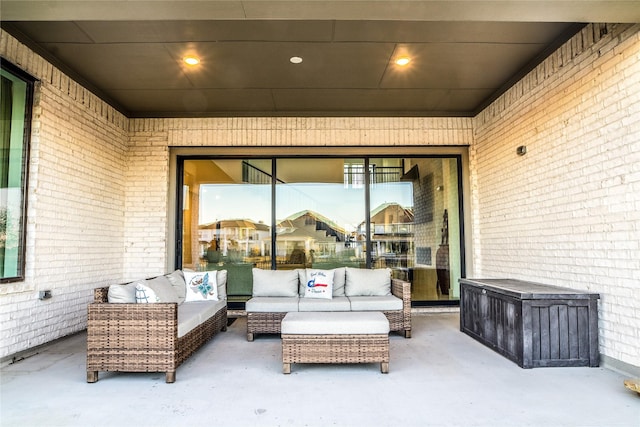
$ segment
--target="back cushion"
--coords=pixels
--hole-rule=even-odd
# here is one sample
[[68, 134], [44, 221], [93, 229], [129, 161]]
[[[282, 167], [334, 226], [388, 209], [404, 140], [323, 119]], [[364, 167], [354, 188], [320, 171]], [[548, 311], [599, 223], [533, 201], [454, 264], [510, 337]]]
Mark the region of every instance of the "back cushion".
[[388, 268], [372, 270], [346, 267], [345, 292], [346, 296], [385, 296], [391, 294], [391, 270]]
[[333, 288], [333, 296], [345, 296], [345, 275], [346, 271], [345, 267], [342, 267], [334, 269]]
[[176, 290], [172, 285], [170, 280], [165, 276], [159, 276], [154, 278], [145, 280], [144, 284], [154, 292], [158, 298], [158, 302], [171, 303], [179, 303], [179, 298], [178, 294]]
[[218, 270], [216, 274], [216, 280], [218, 288], [218, 298], [221, 300], [225, 300], [227, 297], [226, 289], [227, 283], [227, 270]]
[[186, 286], [184, 274], [181, 270], [176, 270], [169, 274], [165, 275], [173, 287], [176, 292], [178, 296], [178, 303], [180, 304], [185, 301], [186, 291]]
[[253, 280], [253, 290], [252, 295], [255, 297], [261, 296], [262, 297], [270, 296], [281, 297], [293, 297], [298, 296], [299, 287], [298, 284], [298, 271], [294, 270], [267, 270], [252, 268]]
[[136, 282], [126, 284], [118, 284], [109, 286], [108, 291], [108, 303], [136, 303]]

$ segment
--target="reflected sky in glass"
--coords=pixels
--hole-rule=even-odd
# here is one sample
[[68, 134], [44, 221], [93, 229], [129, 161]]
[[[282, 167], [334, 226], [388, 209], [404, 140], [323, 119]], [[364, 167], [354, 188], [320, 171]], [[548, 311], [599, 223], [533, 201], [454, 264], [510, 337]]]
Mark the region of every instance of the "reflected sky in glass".
[[[341, 184], [317, 183], [297, 183], [276, 186], [276, 217], [278, 222], [295, 213], [306, 210], [311, 210], [328, 218], [349, 231], [355, 230], [365, 219], [364, 188], [355, 188]], [[271, 223], [271, 186], [252, 184], [203, 184], [200, 188], [200, 225], [225, 219], [247, 219], [257, 222]], [[371, 192], [371, 204], [372, 210], [384, 203], [395, 202], [408, 209], [413, 206], [412, 184], [408, 182], [394, 182], [374, 185]]]

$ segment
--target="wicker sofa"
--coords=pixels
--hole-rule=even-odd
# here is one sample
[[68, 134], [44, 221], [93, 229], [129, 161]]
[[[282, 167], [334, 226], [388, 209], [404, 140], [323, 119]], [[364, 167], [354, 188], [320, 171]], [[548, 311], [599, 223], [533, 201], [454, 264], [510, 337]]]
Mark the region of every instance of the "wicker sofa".
[[[166, 372], [166, 383], [175, 383], [177, 368], [207, 341], [220, 331], [225, 331], [227, 327], [226, 271], [217, 271], [216, 276], [216, 298], [200, 301], [190, 301], [186, 295], [189, 290], [183, 273], [178, 270], [170, 274], [150, 279], [95, 289], [94, 300], [88, 307], [87, 344], [87, 382], [97, 382], [99, 371], [142, 372]], [[140, 303], [140, 283], [156, 291], [156, 303]], [[130, 300], [129, 294], [123, 297], [123, 293], [129, 293], [134, 286], [134, 302]], [[178, 297], [174, 302], [173, 291]], [[171, 289], [166, 288], [167, 281]], [[215, 293], [208, 289], [210, 295]], [[172, 302], [161, 302], [168, 299]]]
[[283, 270], [267, 270], [253, 269], [253, 297], [246, 302], [247, 322], [247, 341], [253, 341], [256, 334], [281, 334], [281, 321], [288, 312], [307, 311], [382, 311], [388, 319], [391, 331], [399, 332], [407, 338], [411, 338], [411, 284], [406, 281], [391, 278], [391, 271], [387, 269], [377, 269], [373, 270], [345, 267], [333, 269], [333, 286], [331, 298], [306, 298], [309, 269]]

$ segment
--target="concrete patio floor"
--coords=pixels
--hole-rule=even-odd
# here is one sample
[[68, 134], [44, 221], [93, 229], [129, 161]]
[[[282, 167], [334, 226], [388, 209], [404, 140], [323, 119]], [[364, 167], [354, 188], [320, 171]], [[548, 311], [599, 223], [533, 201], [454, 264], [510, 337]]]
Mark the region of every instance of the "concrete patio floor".
[[392, 333], [390, 374], [381, 374], [377, 364], [355, 365], [293, 365], [291, 375], [282, 375], [280, 342], [277, 336], [258, 336], [254, 342], [247, 342], [245, 318], [237, 319], [225, 333], [218, 334], [178, 369], [176, 383], [166, 385], [164, 373], [101, 373], [98, 383], [86, 384], [85, 363], [86, 334], [82, 333], [58, 341], [41, 349], [38, 354], [2, 368], [0, 380], [1, 392], [0, 423], [1, 427], [67, 426], [404, 426], [640, 426], [640, 396], [623, 387], [624, 375], [605, 368], [551, 368], [523, 369], [459, 331], [457, 312], [414, 315], [413, 338], [407, 339]]

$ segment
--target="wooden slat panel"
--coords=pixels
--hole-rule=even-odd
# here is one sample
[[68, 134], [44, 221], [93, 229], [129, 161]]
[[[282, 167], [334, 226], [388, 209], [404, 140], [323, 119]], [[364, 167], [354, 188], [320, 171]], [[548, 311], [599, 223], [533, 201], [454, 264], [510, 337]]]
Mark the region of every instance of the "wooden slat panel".
[[580, 359], [589, 359], [589, 315], [587, 307], [578, 307], [577, 311], [578, 313], [578, 334], [579, 356]]
[[541, 337], [540, 314], [540, 307], [531, 307], [532, 319], [532, 360], [540, 360], [542, 356], [541, 353]]
[[549, 330], [549, 313], [548, 309], [540, 309], [540, 359], [542, 360], [550, 358], [550, 353], [549, 349], [550, 345]]
[[558, 306], [555, 305], [548, 308], [549, 316], [549, 359], [559, 359], [559, 330], [560, 328], [558, 316]]
[[558, 308], [559, 337], [559, 359], [569, 359], [569, 323], [567, 307], [566, 305], [559, 305]]
[[569, 346], [569, 351], [568, 358], [575, 359], [579, 358], [578, 330], [577, 307], [568, 307], [568, 324]]

